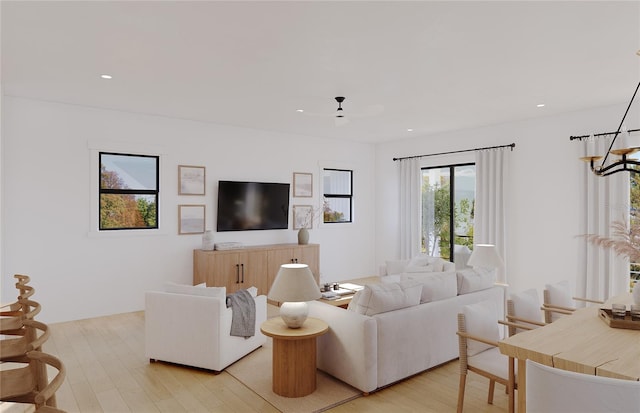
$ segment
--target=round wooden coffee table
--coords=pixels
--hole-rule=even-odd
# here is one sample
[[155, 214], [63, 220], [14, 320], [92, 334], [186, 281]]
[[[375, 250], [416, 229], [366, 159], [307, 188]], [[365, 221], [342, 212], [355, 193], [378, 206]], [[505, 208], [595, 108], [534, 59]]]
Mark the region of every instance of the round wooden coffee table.
[[273, 393], [286, 397], [301, 397], [313, 393], [316, 388], [316, 337], [328, 332], [328, 323], [316, 318], [308, 318], [300, 329], [289, 329], [280, 317], [267, 319], [261, 326], [261, 333], [273, 338]]

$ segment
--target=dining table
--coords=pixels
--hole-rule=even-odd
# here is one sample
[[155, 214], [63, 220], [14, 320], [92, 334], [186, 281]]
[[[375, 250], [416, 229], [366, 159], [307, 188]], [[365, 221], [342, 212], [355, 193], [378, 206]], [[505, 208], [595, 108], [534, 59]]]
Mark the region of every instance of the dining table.
[[542, 327], [516, 334], [499, 342], [499, 348], [502, 354], [517, 359], [517, 412], [526, 413], [526, 359], [542, 364], [574, 372], [636, 381], [640, 380], [640, 330], [627, 328], [612, 327], [600, 314], [600, 309], [611, 309], [611, 303], [625, 303], [628, 309], [633, 300], [630, 292], [607, 299], [604, 304], [578, 309], [572, 313]]

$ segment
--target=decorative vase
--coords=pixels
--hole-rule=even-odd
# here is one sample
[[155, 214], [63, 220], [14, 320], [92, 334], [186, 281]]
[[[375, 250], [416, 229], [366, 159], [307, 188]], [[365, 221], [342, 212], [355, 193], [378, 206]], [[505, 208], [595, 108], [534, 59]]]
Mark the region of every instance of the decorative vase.
[[304, 245], [308, 244], [309, 238], [309, 233], [307, 229], [308, 228], [300, 228], [298, 232], [298, 244], [300, 245]]
[[212, 230], [208, 230], [203, 233], [202, 238], [202, 250], [214, 250], [214, 237], [213, 232]]
[[640, 305], [640, 280], [638, 281], [636, 281], [635, 285], [632, 291], [632, 295], [633, 297], [634, 303]]

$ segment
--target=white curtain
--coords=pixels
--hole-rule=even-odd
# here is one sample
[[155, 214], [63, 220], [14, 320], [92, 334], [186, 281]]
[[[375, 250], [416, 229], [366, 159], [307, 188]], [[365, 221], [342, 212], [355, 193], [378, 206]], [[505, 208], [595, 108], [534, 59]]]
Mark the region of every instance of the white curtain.
[[400, 207], [399, 212], [400, 226], [400, 259], [408, 259], [416, 255], [420, 250], [420, 232], [421, 224], [420, 220], [421, 196], [421, 172], [419, 158], [410, 158], [400, 160]]
[[503, 260], [504, 264], [502, 268], [498, 268], [496, 272], [496, 282], [507, 284], [507, 249], [506, 220], [507, 212], [506, 207], [508, 170], [511, 147], [500, 148], [476, 151], [476, 197], [474, 223], [474, 244], [491, 244], [495, 245], [498, 253]]
[[[584, 190], [581, 199], [581, 215], [580, 234], [596, 234], [607, 237], [611, 235], [611, 223], [615, 221], [624, 220], [628, 222], [630, 201], [629, 196], [629, 172], [620, 172], [604, 177], [597, 176], [585, 165], [581, 177], [581, 186]], [[580, 247], [576, 291], [576, 295], [587, 298], [602, 300], [629, 290], [629, 260], [625, 257], [620, 257], [612, 251], [593, 245], [582, 238]], [[584, 139], [581, 143], [581, 156], [606, 153], [610, 145], [612, 137], [604, 137]]]

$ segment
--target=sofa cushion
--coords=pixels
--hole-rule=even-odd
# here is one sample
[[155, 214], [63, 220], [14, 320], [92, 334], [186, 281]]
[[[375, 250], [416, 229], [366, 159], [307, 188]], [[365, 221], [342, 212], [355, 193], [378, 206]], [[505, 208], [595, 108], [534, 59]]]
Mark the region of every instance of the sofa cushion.
[[433, 257], [427, 255], [421, 254], [420, 255], [414, 256], [409, 262], [407, 266], [410, 267], [423, 267], [428, 265], [431, 264], [432, 260]]
[[164, 286], [164, 291], [172, 293], [194, 295], [214, 297], [225, 299], [226, 297], [226, 287], [205, 287], [207, 286], [202, 284], [195, 286], [191, 285], [179, 284], [172, 282], [166, 282]]
[[420, 266], [407, 266], [405, 270], [405, 273], [423, 273], [428, 272], [430, 273], [435, 271], [434, 268], [435, 267], [431, 264], [426, 264], [428, 265]]
[[424, 303], [454, 297], [457, 295], [457, 278], [455, 272], [439, 272], [435, 273], [429, 272], [424, 272], [422, 273], [406, 273], [401, 276], [401, 281], [412, 280], [419, 282], [422, 286], [421, 301], [419, 302]]
[[416, 281], [410, 280], [396, 283], [392, 283], [365, 285], [363, 289], [357, 292], [353, 298], [348, 308], [360, 314], [368, 315], [369, 316], [420, 304], [422, 285]]
[[468, 268], [457, 272], [458, 293], [459, 295], [466, 294], [486, 289], [493, 287], [494, 281], [494, 271], [492, 270]]
[[[466, 329], [469, 334], [490, 340], [499, 341], [500, 337], [498, 321], [498, 312], [496, 303], [492, 301], [489, 300], [467, 305], [462, 308], [465, 319], [465, 325]], [[467, 340], [467, 355], [472, 356], [495, 346], [493, 346], [473, 340]]]

